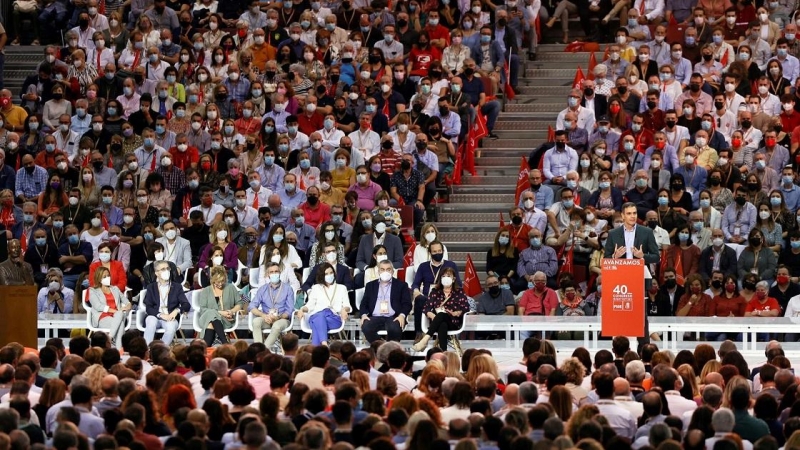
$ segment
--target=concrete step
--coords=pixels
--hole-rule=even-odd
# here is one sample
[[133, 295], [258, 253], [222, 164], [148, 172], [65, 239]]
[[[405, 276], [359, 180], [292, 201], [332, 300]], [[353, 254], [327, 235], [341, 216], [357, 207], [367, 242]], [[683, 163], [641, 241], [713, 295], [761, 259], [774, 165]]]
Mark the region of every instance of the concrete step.
[[490, 205], [496, 208], [501, 208], [505, 205], [511, 205], [514, 200], [514, 194], [509, 192], [513, 188], [510, 184], [500, 188], [506, 189], [505, 193], [492, 194], [476, 192], [475, 193], [465, 192], [465, 186], [454, 186], [454, 193], [449, 196], [450, 202], [438, 205], [441, 211], [459, 212], [462, 206], [466, 207], [467, 202], [470, 207]]
[[518, 171], [512, 177], [508, 175], [503, 176], [499, 175], [481, 175], [465, 177], [464, 180], [464, 184], [473, 185], [485, 185], [512, 186], [516, 179], [518, 175]]
[[[547, 103], [539, 99], [529, 97], [520, 99], [519, 101], [515, 98], [513, 102], [509, 102], [505, 104], [504, 111], [505, 114], [522, 113], [530, 113], [547, 114], [555, 118], [567, 105], [565, 96], [561, 102], [555, 102]], [[555, 125], [555, 119], [551, 122]]]
[[486, 167], [476, 167], [476, 177], [516, 177], [519, 173], [519, 165], [515, 166]]
[[548, 67], [534, 68], [528, 68], [525, 72], [525, 77], [538, 81], [544, 79], [556, 78], [565, 81], [571, 82], [574, 78], [578, 67], [581, 67], [584, 74], [586, 76], [588, 66], [586, 64], [580, 65], [570, 68], [563, 68], [564, 65], [560, 64], [547, 64]]
[[568, 82], [562, 86], [542, 86], [538, 84], [532, 79], [521, 79], [517, 87], [520, 93], [520, 96], [527, 95], [544, 95], [558, 97], [564, 99], [568, 96], [571, 88], [571, 82], [573, 78], [571, 75]]
[[[441, 238], [448, 246], [449, 249], [452, 244], [460, 243], [467, 246], [471, 245], [476, 246], [482, 243], [488, 246], [490, 242], [493, 242], [496, 230], [491, 231], [473, 232], [441, 232]], [[472, 249], [468, 249], [465, 251], [469, 251]]]
[[493, 150], [490, 152], [488, 148], [487, 151], [482, 153], [482, 156], [476, 160], [476, 166], [479, 168], [494, 168], [500, 166], [518, 167], [520, 163], [520, 158], [523, 152], [514, 152], [520, 154], [517, 156], [501, 156]]
[[[536, 138], [531, 137], [519, 138], [515, 137], [501, 136], [500, 139], [493, 140], [491, 139], [483, 139], [481, 143], [482, 145], [482, 150], [486, 150], [490, 149], [493, 151], [489, 155], [494, 155], [496, 151], [504, 150], [504, 152], [515, 151], [520, 151], [516, 149], [528, 148], [531, 147], [531, 141]], [[542, 134], [543, 138], [546, 138], [547, 130], [546, 124], [543, 131], [533, 132], [534, 137], [538, 133]], [[503, 155], [507, 157], [511, 155]]]
[[[472, 225], [481, 226], [486, 223], [498, 224], [500, 217], [499, 213], [485, 212], [463, 212], [460, 208], [455, 212], [440, 212], [438, 218], [440, 223], [444, 224], [449, 223], [463, 222]], [[500, 207], [501, 206], [495, 203], [496, 210], [501, 211]]]

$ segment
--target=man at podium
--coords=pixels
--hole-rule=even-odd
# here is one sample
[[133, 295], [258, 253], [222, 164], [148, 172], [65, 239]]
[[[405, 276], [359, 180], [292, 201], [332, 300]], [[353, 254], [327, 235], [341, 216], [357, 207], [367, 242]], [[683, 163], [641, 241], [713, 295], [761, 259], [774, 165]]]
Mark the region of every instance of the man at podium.
[[[660, 259], [659, 249], [652, 230], [646, 227], [637, 225], [637, 208], [635, 203], [627, 202], [621, 208], [624, 222], [622, 227], [616, 228], [609, 231], [604, 250], [604, 258], [643, 259], [646, 264], [657, 264]], [[649, 324], [645, 307], [644, 336], [638, 339], [639, 348], [650, 342]], [[645, 265], [645, 293], [649, 288], [652, 278], [648, 269]]]
[[31, 265], [22, 259], [22, 251], [20, 241], [16, 239], [13, 239], [8, 242], [8, 259], [0, 263], [0, 285], [27, 285], [34, 286], [34, 282], [33, 273]]

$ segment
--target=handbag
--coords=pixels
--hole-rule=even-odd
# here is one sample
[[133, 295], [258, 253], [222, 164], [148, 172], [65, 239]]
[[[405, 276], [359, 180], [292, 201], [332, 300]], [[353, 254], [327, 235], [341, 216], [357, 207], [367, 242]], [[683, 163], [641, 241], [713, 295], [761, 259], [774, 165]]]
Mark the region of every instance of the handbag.
[[39, 8], [39, 4], [38, 4], [37, 0], [15, 0], [13, 5], [14, 11], [22, 13], [30, 13], [37, 12]]

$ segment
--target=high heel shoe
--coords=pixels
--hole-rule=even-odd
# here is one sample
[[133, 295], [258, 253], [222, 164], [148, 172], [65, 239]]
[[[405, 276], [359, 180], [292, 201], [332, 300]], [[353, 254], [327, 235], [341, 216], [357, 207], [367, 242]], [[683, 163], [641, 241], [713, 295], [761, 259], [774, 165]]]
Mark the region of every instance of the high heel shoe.
[[413, 345], [412, 348], [417, 352], [421, 352], [425, 350], [426, 349], [431, 337], [429, 335], [425, 334], [420, 340], [420, 341]]

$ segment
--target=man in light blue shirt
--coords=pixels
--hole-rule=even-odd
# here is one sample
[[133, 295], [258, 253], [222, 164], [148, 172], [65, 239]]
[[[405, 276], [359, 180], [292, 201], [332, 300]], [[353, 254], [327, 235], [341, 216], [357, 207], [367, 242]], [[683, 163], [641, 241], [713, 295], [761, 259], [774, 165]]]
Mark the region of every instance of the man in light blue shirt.
[[555, 138], [555, 146], [545, 152], [544, 157], [543, 170], [545, 178], [549, 184], [554, 184], [563, 185], [565, 182], [565, 178], [568, 171], [577, 170], [579, 157], [576, 151], [567, 145], [568, 136], [566, 130], [557, 130]]
[[732, 243], [740, 244], [746, 242], [749, 234], [756, 223], [757, 208], [747, 200], [746, 188], [739, 186], [736, 190], [734, 196], [734, 202], [729, 204], [723, 211], [722, 228], [726, 241]]
[[553, 204], [554, 198], [554, 192], [551, 187], [542, 184], [542, 173], [538, 169], [534, 169], [529, 172], [529, 178], [530, 188], [525, 190], [520, 197], [518, 207], [523, 207], [523, 200], [522, 200], [527, 192], [533, 192], [535, 197], [535, 208], [542, 210], [547, 210]]
[[781, 186], [781, 190], [787, 209], [795, 213], [800, 205], [800, 189], [794, 183], [794, 173], [791, 165], [788, 165], [782, 169]]

